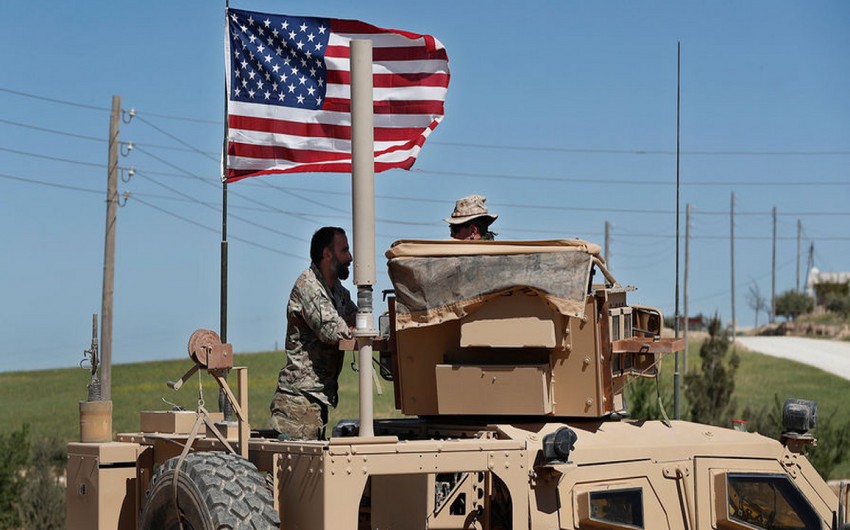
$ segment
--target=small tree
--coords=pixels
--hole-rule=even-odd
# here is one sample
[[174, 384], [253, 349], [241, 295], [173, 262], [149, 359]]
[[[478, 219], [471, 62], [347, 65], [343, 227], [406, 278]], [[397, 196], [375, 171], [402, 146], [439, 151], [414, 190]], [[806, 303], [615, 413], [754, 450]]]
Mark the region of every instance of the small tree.
[[792, 290], [784, 293], [778, 296], [775, 301], [775, 313], [790, 320], [794, 320], [800, 315], [806, 313], [811, 312], [814, 306], [814, 300], [806, 294]]
[[26, 478], [20, 499], [15, 503], [23, 528], [36, 528], [46, 530], [57, 530], [65, 528], [65, 490], [59, 480], [62, 475], [66, 457], [66, 453], [63, 445], [59, 440], [49, 439], [38, 442], [34, 445], [30, 461], [26, 469]]
[[692, 421], [722, 426], [728, 426], [736, 410], [735, 401], [731, 398], [734, 391], [734, 379], [740, 360], [735, 352], [728, 356], [730, 343], [727, 331], [723, 328], [719, 316], [715, 315], [710, 321], [708, 327], [709, 337], [702, 345], [700, 349], [701, 367], [699, 372], [693, 372], [685, 375], [685, 394], [690, 406], [690, 413]]
[[768, 309], [766, 298], [761, 292], [757, 284], [753, 282], [748, 289], [747, 298], [747, 302], [750, 308], [752, 308], [755, 312], [755, 327], [758, 327], [758, 322], [759, 314]]
[[26, 423], [20, 430], [7, 434], [0, 433], [0, 529], [16, 529], [21, 527], [17, 511], [14, 508], [14, 504], [20, 497], [25, 485], [25, 481], [21, 471], [28, 461], [30, 449], [29, 432], [29, 427]]
[[846, 320], [850, 315], [850, 294], [831, 293], [826, 296], [825, 303], [827, 310], [839, 314]]

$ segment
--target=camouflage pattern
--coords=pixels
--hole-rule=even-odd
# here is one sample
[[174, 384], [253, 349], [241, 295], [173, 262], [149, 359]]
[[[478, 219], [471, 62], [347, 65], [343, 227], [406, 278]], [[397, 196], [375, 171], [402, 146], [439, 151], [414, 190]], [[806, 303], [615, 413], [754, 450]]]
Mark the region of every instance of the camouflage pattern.
[[271, 425], [274, 430], [291, 440], [316, 440], [325, 438], [325, 429], [328, 419], [328, 408], [320, 403], [313, 401], [302, 395], [294, 394], [279, 391], [275, 393], [271, 406], [272, 415]]
[[338, 350], [338, 341], [343, 338], [350, 338], [349, 326], [353, 326], [357, 309], [348, 292], [338, 280], [330, 289], [325, 285], [317, 266], [311, 265], [297, 280], [291, 292], [287, 308], [287, 335], [286, 339], [287, 363], [280, 372], [275, 396], [270, 406], [274, 427], [288, 423], [297, 423], [304, 407], [295, 404], [291, 407], [286, 406], [287, 398], [302, 396], [323, 410], [323, 423], [327, 421], [327, 407], [336, 407], [338, 400], [338, 378], [343, 362], [343, 353]]

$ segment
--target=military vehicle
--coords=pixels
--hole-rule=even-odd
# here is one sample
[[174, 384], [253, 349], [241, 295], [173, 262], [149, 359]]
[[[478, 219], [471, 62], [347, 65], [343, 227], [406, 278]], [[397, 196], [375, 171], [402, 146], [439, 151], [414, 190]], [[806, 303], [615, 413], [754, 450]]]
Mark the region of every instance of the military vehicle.
[[[328, 441], [280, 441], [273, 433], [248, 426], [247, 369], [233, 366], [232, 347], [211, 330], [196, 331], [189, 340], [190, 370], [170, 386], [176, 390], [201, 369], [219, 383], [238, 421], [226, 422], [199, 403], [197, 411], [142, 411], [139, 432], [112, 435], [110, 402], [96, 400], [80, 403], [81, 442], [68, 445], [67, 520], [70, 530], [353, 529], [676, 529], [847, 529], [847, 489], [835, 494], [804, 457], [817, 416], [814, 403], [791, 400], [782, 414], [786, 430], [780, 442], [749, 432], [678, 421], [629, 421], [625, 385], [632, 377], [656, 377], [661, 355], [682, 349], [682, 339], [662, 337], [663, 316], [654, 308], [626, 303], [630, 288], [617, 282], [599, 255], [599, 246], [580, 240], [522, 241], [399, 241], [386, 252], [393, 287], [383, 333], [373, 330], [371, 288], [374, 282], [374, 187], [360, 166], [372, 164], [372, 146], [355, 140], [371, 136], [371, 113], [364, 129], [358, 114], [372, 109], [371, 95], [353, 89], [371, 79], [371, 66], [352, 71], [355, 284], [359, 287], [355, 341], [339, 347], [360, 351], [360, 421], [337, 424]], [[374, 350], [384, 375], [393, 381], [395, 403], [404, 418], [372, 420], [371, 373]], [[372, 52], [352, 45], [352, 69]]]
[[[659, 357], [681, 347], [681, 339], [662, 338], [663, 315], [653, 308], [626, 303], [629, 288], [619, 284], [607, 270], [596, 245], [578, 240], [547, 241], [400, 241], [387, 251], [389, 274], [394, 286], [385, 334], [373, 344], [387, 377], [393, 380], [397, 408], [409, 418], [374, 420], [374, 436], [360, 437], [357, 423], [339, 424], [328, 441], [278, 441], [271, 432], [250, 429], [246, 421], [247, 372], [232, 365], [232, 348], [211, 331], [197, 331], [188, 343], [193, 367], [173, 388], [199, 370], [206, 370], [225, 388], [239, 419], [236, 427], [220, 422], [207, 410], [141, 412], [141, 432], [116, 435], [114, 441], [69, 444], [67, 499], [69, 528], [103, 529], [208, 528], [369, 528], [514, 529], [632, 528], [663, 529], [755, 528], [846, 529], [846, 490], [841, 502], [803, 456], [817, 415], [812, 403], [792, 401], [785, 406], [786, 433], [781, 442], [753, 433], [680, 421], [628, 421], [624, 390], [628, 378], [656, 376]], [[231, 370], [240, 385], [236, 397], [220, 374]]]

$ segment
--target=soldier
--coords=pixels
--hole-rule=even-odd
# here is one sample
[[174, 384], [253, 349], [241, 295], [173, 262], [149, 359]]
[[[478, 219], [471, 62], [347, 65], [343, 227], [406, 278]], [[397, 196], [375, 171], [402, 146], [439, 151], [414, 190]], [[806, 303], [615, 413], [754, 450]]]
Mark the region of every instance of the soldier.
[[340, 339], [351, 337], [357, 309], [350, 296], [349, 291], [342, 286], [340, 281], [348, 278], [352, 257], [345, 231], [337, 227], [323, 227], [314, 234], [311, 241], [311, 266], [299, 276], [291, 292], [287, 308], [287, 332], [286, 343], [287, 363], [280, 372], [276, 392], [270, 405], [272, 426], [280, 435], [280, 439], [323, 440], [328, 419], [328, 407], [336, 407], [338, 400], [338, 379], [343, 363], [343, 352], [339, 351], [338, 343]]
[[493, 240], [497, 234], [490, 231], [489, 226], [497, 219], [498, 215], [490, 214], [485, 203], [486, 197], [479, 195], [469, 195], [458, 200], [450, 217], [444, 219], [449, 225], [451, 237], [458, 240]]

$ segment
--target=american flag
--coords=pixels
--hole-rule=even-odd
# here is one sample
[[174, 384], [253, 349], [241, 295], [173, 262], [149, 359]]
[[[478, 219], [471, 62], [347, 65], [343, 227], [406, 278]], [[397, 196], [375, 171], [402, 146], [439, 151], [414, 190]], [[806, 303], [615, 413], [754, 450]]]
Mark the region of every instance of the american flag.
[[359, 21], [269, 14], [228, 8], [226, 51], [228, 106], [228, 129], [225, 179], [230, 182], [249, 177], [275, 173], [314, 172], [351, 172], [350, 39], [371, 39], [373, 48], [373, 67], [375, 172], [412, 166], [425, 140], [443, 118], [445, 98], [450, 78], [446, 49], [432, 36], [379, 28]]

